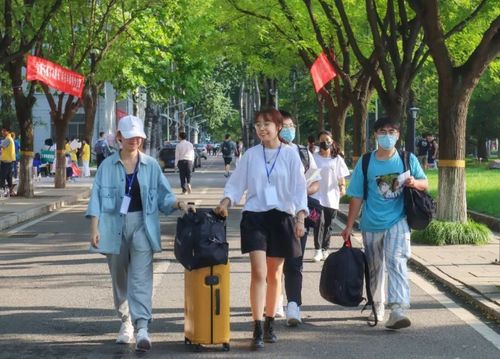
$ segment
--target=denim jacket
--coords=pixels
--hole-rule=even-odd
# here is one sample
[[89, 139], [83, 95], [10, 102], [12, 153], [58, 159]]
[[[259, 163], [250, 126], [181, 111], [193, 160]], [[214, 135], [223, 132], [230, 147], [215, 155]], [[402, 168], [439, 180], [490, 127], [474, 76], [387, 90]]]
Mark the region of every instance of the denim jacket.
[[[121, 245], [123, 224], [126, 216], [120, 213], [121, 204], [125, 194], [125, 171], [118, 151], [104, 160], [99, 167], [95, 178], [86, 214], [87, 218], [98, 217], [98, 226], [100, 237], [98, 249], [90, 247], [90, 251], [106, 254], [119, 254]], [[163, 174], [156, 160], [150, 156], [140, 153], [137, 177], [139, 181], [145, 230], [153, 252], [161, 251], [159, 211], [169, 215], [173, 210], [176, 199], [166, 178]]]

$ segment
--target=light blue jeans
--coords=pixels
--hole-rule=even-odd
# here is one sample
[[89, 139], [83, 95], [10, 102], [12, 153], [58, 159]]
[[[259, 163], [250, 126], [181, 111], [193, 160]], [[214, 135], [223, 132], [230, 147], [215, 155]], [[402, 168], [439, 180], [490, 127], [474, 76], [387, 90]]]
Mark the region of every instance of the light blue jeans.
[[120, 254], [107, 255], [108, 263], [112, 279], [113, 294], [115, 307], [122, 322], [127, 321], [130, 315], [133, 324], [138, 329], [147, 328], [149, 323], [152, 319], [153, 262], [153, 253], [144, 228], [143, 217], [143, 212], [131, 212], [126, 215], [123, 227], [123, 232]]
[[410, 304], [410, 290], [407, 272], [407, 262], [411, 255], [410, 231], [405, 217], [387, 230], [380, 232], [362, 232], [363, 241], [370, 274], [370, 287], [372, 294], [374, 303], [385, 304], [385, 269], [387, 270], [388, 276], [388, 299], [387, 304], [391, 307], [395, 305], [399, 305], [403, 308], [409, 308]]

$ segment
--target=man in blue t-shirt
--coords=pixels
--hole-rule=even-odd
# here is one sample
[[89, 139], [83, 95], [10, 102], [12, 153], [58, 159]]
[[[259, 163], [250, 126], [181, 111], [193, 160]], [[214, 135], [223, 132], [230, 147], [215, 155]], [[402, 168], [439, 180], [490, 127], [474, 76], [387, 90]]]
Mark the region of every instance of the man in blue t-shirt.
[[410, 326], [411, 322], [405, 314], [405, 309], [410, 307], [410, 292], [407, 274], [407, 261], [411, 254], [410, 239], [410, 230], [408, 226], [404, 209], [403, 192], [403, 185], [421, 190], [426, 190], [428, 186], [427, 179], [415, 155], [410, 154], [409, 159], [410, 174], [404, 174], [404, 164], [395, 146], [400, 136], [400, 125], [395, 120], [385, 117], [377, 120], [374, 125], [375, 136], [378, 144], [378, 149], [372, 152], [367, 171], [367, 181], [368, 186], [366, 200], [364, 194], [364, 176], [362, 166], [362, 160], [359, 160], [353, 172], [347, 193], [352, 198], [350, 202], [347, 223], [342, 235], [345, 241], [351, 235], [354, 222], [363, 206], [360, 226], [370, 274], [370, 286], [378, 319], [383, 321], [385, 304], [385, 288], [384, 263], [388, 273], [388, 298], [387, 303], [391, 310], [390, 316], [385, 326], [391, 329], [400, 329]]

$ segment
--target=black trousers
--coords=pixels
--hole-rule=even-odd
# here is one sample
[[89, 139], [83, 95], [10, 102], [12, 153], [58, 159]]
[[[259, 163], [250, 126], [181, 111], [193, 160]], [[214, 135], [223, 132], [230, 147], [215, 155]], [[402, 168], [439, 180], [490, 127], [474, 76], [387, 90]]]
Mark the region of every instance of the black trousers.
[[316, 250], [322, 249], [324, 250], [328, 250], [330, 246], [330, 240], [332, 223], [335, 218], [337, 213], [336, 209], [326, 207], [322, 207], [321, 218], [318, 225], [314, 227], [314, 246]]
[[177, 164], [178, 170], [179, 168], [179, 173], [182, 191], [184, 194], [187, 190], [186, 184], [190, 184], [191, 180], [192, 161], [186, 160], [179, 160]]
[[283, 271], [284, 277], [285, 290], [288, 302], [296, 302], [299, 307], [302, 304], [301, 299], [301, 295], [303, 278], [302, 274], [303, 266], [303, 259], [308, 235], [307, 231], [300, 239], [302, 250], [302, 254], [300, 257], [292, 258], [285, 258]]
[[8, 188], [11, 189], [12, 187], [12, 162], [0, 162], [0, 186], [1, 188], [5, 188], [5, 184], [7, 181]]

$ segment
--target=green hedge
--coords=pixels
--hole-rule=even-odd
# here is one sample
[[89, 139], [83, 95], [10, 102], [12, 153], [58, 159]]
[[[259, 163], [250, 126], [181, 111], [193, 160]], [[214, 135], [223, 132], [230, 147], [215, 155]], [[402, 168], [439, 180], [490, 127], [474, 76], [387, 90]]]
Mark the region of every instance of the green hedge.
[[460, 244], [472, 244], [479, 245], [488, 243], [491, 236], [491, 232], [487, 226], [470, 220], [465, 223], [449, 222], [433, 220], [425, 230], [418, 230], [412, 231], [411, 240], [417, 243], [433, 245]]

